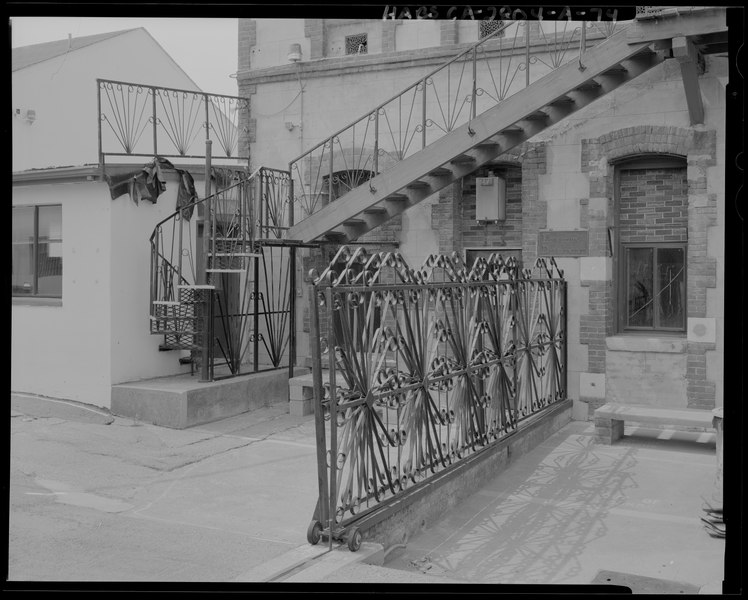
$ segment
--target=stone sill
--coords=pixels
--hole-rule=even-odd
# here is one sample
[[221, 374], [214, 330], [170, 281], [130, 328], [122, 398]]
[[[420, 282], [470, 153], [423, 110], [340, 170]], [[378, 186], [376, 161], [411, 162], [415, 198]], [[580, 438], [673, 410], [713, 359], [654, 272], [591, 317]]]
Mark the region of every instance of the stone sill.
[[607, 349], [613, 351], [636, 352], [669, 353], [685, 353], [687, 348], [687, 338], [679, 336], [665, 336], [655, 337], [632, 334], [633, 335], [619, 335], [606, 338], [606, 345]]
[[12, 297], [12, 306], [48, 306], [59, 307], [63, 306], [61, 298], [31, 297], [15, 296], [17, 297]]

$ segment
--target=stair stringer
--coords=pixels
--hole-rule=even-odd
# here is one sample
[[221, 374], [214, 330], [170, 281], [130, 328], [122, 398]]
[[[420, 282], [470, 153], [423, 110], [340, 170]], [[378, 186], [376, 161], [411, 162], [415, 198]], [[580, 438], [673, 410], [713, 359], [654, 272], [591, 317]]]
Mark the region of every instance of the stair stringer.
[[[599, 98], [662, 62], [666, 55], [650, 51], [649, 42], [628, 44], [625, 29], [583, 54], [581, 62], [573, 61], [562, 66], [463, 125], [454, 129], [422, 150], [400, 161], [387, 171], [376, 176], [290, 228], [287, 238], [305, 243], [310, 242], [336, 231], [349, 240], [354, 239], [445, 187]], [[381, 203], [386, 207], [386, 212], [379, 215], [367, 215], [363, 212]], [[450, 162], [461, 154], [473, 158], [469, 163], [455, 165]], [[544, 122], [528, 118], [541, 110], [549, 116]], [[356, 219], [365, 221], [365, 225], [343, 227], [344, 222]], [[449, 175], [428, 175], [448, 164]], [[426, 182], [426, 186], [416, 189], [407, 188], [414, 181]], [[515, 125], [522, 127], [521, 131], [505, 131]], [[599, 86], [583, 89], [590, 82], [596, 82]], [[568, 97], [572, 102], [559, 102]]]

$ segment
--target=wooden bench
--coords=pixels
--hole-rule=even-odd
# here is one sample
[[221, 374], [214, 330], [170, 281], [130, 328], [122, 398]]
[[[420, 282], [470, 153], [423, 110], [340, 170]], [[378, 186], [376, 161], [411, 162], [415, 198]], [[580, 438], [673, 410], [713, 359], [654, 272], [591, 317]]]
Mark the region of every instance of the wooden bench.
[[595, 429], [595, 438], [597, 442], [604, 444], [611, 444], [622, 437], [624, 432], [624, 422], [628, 421], [648, 425], [668, 426], [700, 430], [713, 430], [713, 413], [709, 410], [687, 409], [683, 410], [636, 405], [608, 403], [594, 411]]

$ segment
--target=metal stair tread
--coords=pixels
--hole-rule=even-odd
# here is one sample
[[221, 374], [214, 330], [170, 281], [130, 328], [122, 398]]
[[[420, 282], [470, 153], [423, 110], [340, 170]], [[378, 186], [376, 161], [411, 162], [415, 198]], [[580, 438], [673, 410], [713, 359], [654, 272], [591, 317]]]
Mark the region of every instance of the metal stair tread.
[[226, 269], [210, 268], [206, 268], [205, 271], [207, 273], [242, 273], [246, 272], [246, 269]]

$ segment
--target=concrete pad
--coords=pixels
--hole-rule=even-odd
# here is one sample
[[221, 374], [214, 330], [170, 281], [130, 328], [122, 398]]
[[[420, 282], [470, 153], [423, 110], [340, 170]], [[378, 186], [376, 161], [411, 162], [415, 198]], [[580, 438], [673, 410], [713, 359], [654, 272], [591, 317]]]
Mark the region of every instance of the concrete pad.
[[322, 580], [337, 571], [353, 564], [368, 564], [381, 565], [383, 561], [383, 545], [369, 542], [364, 542], [358, 552], [352, 552], [345, 546], [336, 546], [329, 552], [312, 561], [302, 569], [281, 580], [285, 582], [292, 583], [305, 582], [314, 582]]
[[79, 422], [106, 425], [111, 424], [115, 418], [106, 410], [72, 401], [18, 393], [11, 393], [11, 416], [34, 418], [53, 418]]
[[590, 423], [573, 422], [513, 463], [508, 469], [444, 516], [442, 520], [411, 538], [405, 551], [384, 565], [388, 567], [431, 574], [479, 583], [555, 584], [590, 584], [600, 571], [614, 571], [643, 577], [680, 582], [699, 588], [722, 577], [725, 541], [709, 537], [700, 524], [702, 498], [710, 496], [717, 466], [713, 442], [671, 441], [627, 436], [615, 446], [596, 446], [593, 441], [594, 427]]
[[280, 440], [248, 440], [243, 446], [235, 447], [229, 452], [208, 457], [181, 470], [180, 474], [164, 485], [162, 493], [147, 505], [134, 511], [135, 515], [150, 519], [170, 520], [179, 515], [180, 520], [203, 527], [234, 530], [257, 539], [297, 546], [306, 543], [306, 531], [315, 507], [317, 492], [316, 454], [313, 447]]
[[[209, 382], [201, 382], [197, 376], [182, 375], [125, 383], [112, 386], [111, 397], [112, 414], [175, 429], [181, 429], [233, 416], [274, 403], [286, 402], [288, 398], [288, 369], [279, 369], [271, 371], [255, 373]], [[306, 371], [300, 368], [299, 373]]]
[[686, 583], [646, 577], [613, 571], [600, 571], [592, 582], [596, 584], [618, 585], [628, 587], [633, 594], [695, 594], [699, 592], [699, 587]]

